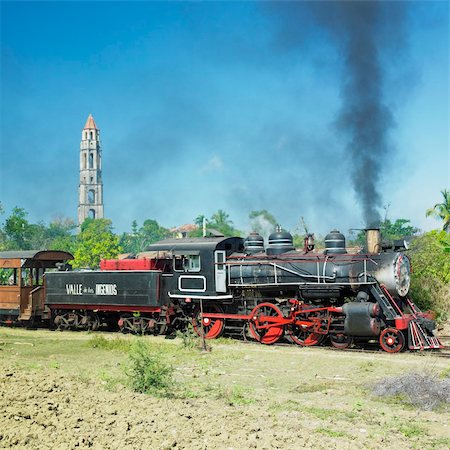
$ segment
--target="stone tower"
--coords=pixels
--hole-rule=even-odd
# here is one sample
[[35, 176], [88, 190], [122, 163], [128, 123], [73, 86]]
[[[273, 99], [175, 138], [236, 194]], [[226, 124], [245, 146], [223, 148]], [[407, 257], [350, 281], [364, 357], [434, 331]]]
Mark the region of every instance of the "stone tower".
[[82, 138], [80, 146], [80, 174], [79, 193], [78, 216], [78, 224], [81, 225], [86, 218], [104, 218], [102, 171], [101, 149], [100, 140], [100, 132], [95, 123], [93, 116], [90, 113], [82, 133]]

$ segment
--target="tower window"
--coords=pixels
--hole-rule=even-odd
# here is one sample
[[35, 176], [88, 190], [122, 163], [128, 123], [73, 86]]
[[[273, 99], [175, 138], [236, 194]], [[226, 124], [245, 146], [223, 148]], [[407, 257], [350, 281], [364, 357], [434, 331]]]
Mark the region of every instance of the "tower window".
[[86, 169], [87, 167], [87, 157], [85, 152], [83, 155], [83, 163], [84, 161], [83, 168]]
[[92, 131], [90, 132], [91, 136], [91, 139], [94, 139], [94, 132]]
[[94, 157], [93, 153], [90, 153], [89, 156], [89, 169], [93, 169], [94, 165]]
[[95, 219], [95, 210], [91, 209], [89, 211], [89, 218], [94, 219]]
[[94, 190], [89, 190], [88, 193], [88, 203], [92, 204], [95, 203], [95, 194]]

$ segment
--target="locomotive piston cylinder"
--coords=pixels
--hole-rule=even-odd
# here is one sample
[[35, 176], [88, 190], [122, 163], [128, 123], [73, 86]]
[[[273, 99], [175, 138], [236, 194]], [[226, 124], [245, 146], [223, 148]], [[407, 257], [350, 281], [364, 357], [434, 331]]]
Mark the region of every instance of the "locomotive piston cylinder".
[[351, 302], [343, 305], [343, 311], [346, 316], [344, 323], [344, 333], [353, 336], [362, 336], [366, 337], [379, 335], [381, 330], [381, 324], [377, 317], [380, 311], [380, 310], [377, 304], [369, 302]]

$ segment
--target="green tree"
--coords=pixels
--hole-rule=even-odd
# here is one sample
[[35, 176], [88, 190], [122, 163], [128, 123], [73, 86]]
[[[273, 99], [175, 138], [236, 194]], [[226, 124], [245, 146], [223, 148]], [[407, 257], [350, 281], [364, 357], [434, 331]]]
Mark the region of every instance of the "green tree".
[[166, 238], [170, 236], [170, 231], [167, 229], [159, 225], [157, 221], [152, 219], [148, 219], [143, 222], [143, 226], [139, 229], [139, 235], [141, 236], [140, 251], [146, 250], [147, 246], [153, 243]]
[[22, 208], [14, 207], [10, 216], [5, 220], [5, 224], [3, 229], [6, 248], [8, 250], [31, 250], [31, 229], [27, 217], [28, 213]]
[[229, 218], [229, 214], [224, 211], [225, 210], [219, 209], [218, 211], [211, 216], [211, 222], [215, 224], [215, 225], [219, 227], [226, 226], [231, 226], [232, 222]]
[[140, 252], [145, 251], [148, 246], [153, 243], [166, 238], [170, 235], [170, 231], [167, 229], [159, 225], [157, 221], [152, 219], [147, 219], [139, 229], [136, 219], [132, 223], [131, 233], [123, 233], [120, 238], [120, 244], [124, 252], [136, 254]]
[[205, 215], [199, 214], [194, 220], [194, 224], [201, 228], [203, 227], [203, 222], [205, 218]]
[[48, 228], [42, 221], [35, 224], [33, 223], [29, 224], [28, 229], [26, 235], [29, 245], [30, 249], [38, 250], [47, 249], [50, 244], [50, 239], [48, 235]]
[[[203, 222], [206, 217], [202, 214], [200, 214], [194, 219], [194, 223], [198, 228], [188, 233], [188, 237], [193, 238], [203, 237]], [[206, 220], [206, 224], [207, 228], [209, 226], [208, 222], [209, 222], [207, 218]]]
[[[402, 218], [396, 219], [394, 223], [389, 219], [385, 218], [380, 224], [379, 228], [380, 228], [382, 239], [389, 241], [401, 239], [408, 236], [412, 236], [416, 235], [419, 231], [419, 229], [410, 224], [410, 220]], [[360, 231], [357, 236], [354, 242], [350, 241], [349, 240], [349, 244], [365, 245], [365, 231]]]
[[394, 240], [396, 239], [400, 239], [407, 236], [412, 236], [418, 233], [418, 229], [410, 224], [410, 220], [400, 218], [402, 219], [396, 219], [393, 224], [389, 219], [385, 219], [380, 225], [381, 235], [386, 239]]
[[268, 235], [275, 231], [278, 222], [274, 216], [269, 212], [265, 209], [261, 210], [255, 210], [250, 212], [249, 215], [250, 223], [252, 231], [258, 232], [260, 234], [264, 237], [268, 237]]
[[445, 189], [441, 191], [443, 197], [443, 201], [434, 205], [434, 207], [430, 208], [426, 211], [426, 216], [432, 216], [443, 221], [443, 230], [449, 232], [450, 232], [450, 191]]
[[77, 237], [76, 248], [74, 255], [75, 259], [72, 263], [73, 267], [78, 268], [98, 268], [101, 259], [111, 259], [116, 258], [121, 251], [119, 243], [119, 237], [112, 232], [112, 222], [107, 219], [94, 219], [88, 218], [83, 223], [81, 227], [81, 231]]
[[215, 229], [220, 232], [225, 236], [239, 236], [240, 232], [233, 227], [233, 222], [229, 218], [229, 216], [224, 210], [220, 209], [212, 215], [210, 220], [208, 228]]
[[69, 219], [56, 219], [47, 226], [44, 222], [30, 223], [27, 218], [28, 214], [23, 208], [16, 207], [12, 210], [11, 214], [5, 221], [4, 227], [0, 231], [0, 248], [4, 250], [35, 250], [50, 249], [65, 250], [71, 252], [74, 250], [75, 237], [73, 233], [75, 226], [74, 222]]
[[49, 226], [47, 230], [47, 236], [49, 243], [46, 248], [53, 250], [60, 250], [69, 252], [73, 254], [76, 249], [76, 237], [74, 233], [76, 229], [76, 225], [72, 219], [66, 219], [59, 218], [52, 221]]
[[410, 255], [413, 270], [411, 276], [411, 297], [416, 304], [421, 308], [426, 310], [431, 309], [435, 312], [439, 321], [447, 320], [450, 309], [450, 255], [446, 250], [450, 245], [450, 235], [443, 231], [434, 230], [423, 234], [417, 237], [411, 242]]
[[120, 238], [120, 245], [124, 252], [127, 253], [138, 254], [141, 250], [141, 241], [142, 239], [139, 233], [137, 221], [133, 220], [131, 229], [131, 233], [123, 233]]

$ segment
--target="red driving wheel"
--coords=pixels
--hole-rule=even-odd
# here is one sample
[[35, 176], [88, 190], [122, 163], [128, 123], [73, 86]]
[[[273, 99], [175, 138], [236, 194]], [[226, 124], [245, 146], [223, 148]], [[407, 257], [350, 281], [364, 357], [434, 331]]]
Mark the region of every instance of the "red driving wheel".
[[278, 307], [271, 303], [261, 303], [254, 308], [251, 314], [252, 315], [252, 319], [250, 323], [250, 331], [253, 337], [258, 341], [264, 344], [272, 344], [278, 341], [282, 337], [284, 330], [283, 324], [282, 326], [271, 325], [270, 317], [282, 317], [283, 315]]
[[[220, 336], [223, 332], [225, 324], [224, 319], [218, 318], [213, 318], [203, 317], [203, 330], [205, 334], [205, 339], [214, 339]], [[192, 323], [195, 332], [200, 336], [202, 335], [202, 325], [200, 320], [201, 314], [201, 310], [199, 305], [194, 309]], [[208, 304], [203, 304], [203, 313], [223, 313], [223, 309], [218, 305], [214, 303]]]
[[[322, 333], [319, 333], [312, 331], [312, 327], [304, 327], [293, 324], [287, 326], [287, 335], [290, 340], [296, 344], [302, 346], [310, 346], [319, 345], [324, 339], [326, 335]], [[319, 319], [319, 321], [323, 313], [320, 311], [316, 311], [318, 312], [297, 314], [296, 317], [297, 320], [311, 321]], [[305, 307], [309, 308], [309, 305], [305, 305]]]

